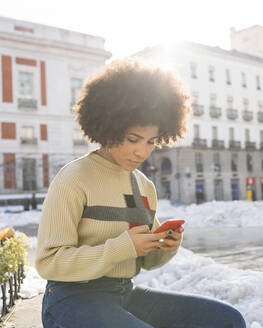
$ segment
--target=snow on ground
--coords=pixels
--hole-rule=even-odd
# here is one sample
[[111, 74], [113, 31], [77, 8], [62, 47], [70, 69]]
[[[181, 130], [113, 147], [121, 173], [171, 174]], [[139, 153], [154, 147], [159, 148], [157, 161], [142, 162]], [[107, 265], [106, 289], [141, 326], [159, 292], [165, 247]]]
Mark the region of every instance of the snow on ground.
[[263, 226], [263, 201], [250, 202], [246, 201], [235, 201], [231, 202], [221, 201], [213, 201], [198, 205], [194, 204], [187, 206], [174, 206], [167, 200], [160, 200], [158, 204], [157, 216], [159, 217], [160, 221], [164, 221], [164, 219], [172, 218], [177, 219], [185, 219], [185, 229], [187, 226], [194, 227], [232, 227]]
[[[135, 283], [159, 288], [163, 290], [173, 290], [178, 292], [200, 294], [216, 298], [234, 305], [244, 316], [246, 320], [248, 328], [263, 328], [263, 273], [250, 270], [240, 270], [228, 267], [227, 265], [219, 264], [212, 259], [199, 256], [188, 250], [181, 248], [178, 253], [171, 261], [161, 268], [153, 271], [143, 271], [139, 276], [135, 278]], [[232, 227], [263, 226], [263, 202], [249, 202], [245, 201], [225, 202], [211, 202], [200, 205], [195, 205], [175, 207], [171, 205], [169, 201], [160, 200], [157, 214], [161, 221], [169, 218], [186, 219], [185, 229], [188, 227], [221, 227], [225, 226]], [[25, 225], [31, 223], [38, 223], [41, 215], [41, 211], [30, 211], [18, 213], [11, 213], [13, 208], [9, 207], [9, 213], [5, 213], [7, 208], [0, 208], [0, 227]], [[29, 267], [28, 273], [21, 290], [21, 295], [25, 298], [30, 298], [45, 290], [45, 281], [41, 279], [33, 267]], [[36, 247], [36, 237], [30, 237], [34, 248]]]

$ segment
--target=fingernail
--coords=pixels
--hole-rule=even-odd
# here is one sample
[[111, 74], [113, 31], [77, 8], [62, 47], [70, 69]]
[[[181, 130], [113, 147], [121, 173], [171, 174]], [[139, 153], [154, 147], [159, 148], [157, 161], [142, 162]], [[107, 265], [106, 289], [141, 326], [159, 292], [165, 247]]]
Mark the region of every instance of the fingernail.
[[172, 233], [172, 231], [168, 231], [168, 234], [171, 235]]

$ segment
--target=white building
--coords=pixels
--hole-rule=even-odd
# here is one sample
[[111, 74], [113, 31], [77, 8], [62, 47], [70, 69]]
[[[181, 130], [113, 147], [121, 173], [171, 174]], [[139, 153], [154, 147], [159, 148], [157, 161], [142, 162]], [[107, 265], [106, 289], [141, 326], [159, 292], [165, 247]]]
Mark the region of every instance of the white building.
[[[263, 64], [263, 27], [254, 27], [246, 30], [246, 36], [252, 40], [255, 30], [262, 43], [255, 43], [258, 47], [254, 49], [254, 54], [247, 54], [239, 51], [239, 32], [231, 32], [235, 50], [228, 51], [218, 48], [187, 42], [170, 48], [159, 46], [148, 48], [140, 52], [137, 56], [147, 61], [156, 63], [174, 72], [184, 80], [191, 94], [194, 113], [189, 122], [190, 131], [185, 140], [179, 143], [172, 149], [164, 149], [154, 154], [145, 168], [155, 181], [159, 197], [170, 197], [184, 203], [200, 202], [214, 200], [224, 200], [247, 199], [252, 193], [254, 199], [263, 199]], [[261, 57], [254, 55], [262, 53]]]
[[23, 21], [0, 17], [0, 69], [1, 73], [0, 82], [0, 188], [1, 194], [31, 191], [46, 191], [49, 183], [60, 167], [70, 160], [86, 152], [89, 147], [84, 141], [72, 113], [71, 108], [82, 85], [84, 80], [103, 66], [111, 54], [104, 49], [104, 38]]

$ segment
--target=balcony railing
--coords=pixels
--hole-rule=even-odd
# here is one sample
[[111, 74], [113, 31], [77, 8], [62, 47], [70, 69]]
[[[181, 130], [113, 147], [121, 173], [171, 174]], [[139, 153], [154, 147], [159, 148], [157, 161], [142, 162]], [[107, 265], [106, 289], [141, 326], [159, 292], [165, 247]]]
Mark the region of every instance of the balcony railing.
[[18, 99], [18, 108], [33, 110], [37, 109], [37, 100], [35, 99], [19, 98]]
[[245, 142], [245, 148], [251, 150], [257, 149], [256, 148], [256, 142], [252, 142], [249, 141]]
[[229, 143], [229, 148], [232, 149], [238, 150], [241, 149], [241, 143], [240, 141], [230, 140]]
[[204, 106], [202, 105], [196, 104], [192, 104], [193, 112], [195, 116], [200, 116], [204, 114]]
[[207, 146], [207, 141], [206, 139], [194, 138], [192, 145], [193, 147], [198, 148], [206, 148]]
[[224, 140], [212, 139], [212, 148], [220, 149], [224, 149], [225, 148], [224, 144]]
[[247, 121], [251, 121], [253, 118], [253, 112], [251, 111], [243, 111], [243, 115], [242, 115], [244, 120]]
[[73, 139], [73, 144], [77, 146], [77, 145], [82, 146], [87, 145], [87, 142], [83, 139], [76, 140], [78, 139], [74, 140]]
[[238, 117], [238, 111], [235, 109], [229, 109], [231, 108], [227, 109], [227, 118], [233, 120], [237, 119]]
[[220, 107], [210, 106], [210, 116], [213, 118], [219, 118], [221, 115], [221, 109]]
[[257, 116], [259, 122], [263, 122], [263, 112], [259, 112], [258, 111]]
[[21, 144], [33, 145], [37, 145], [38, 143], [38, 139], [36, 138], [27, 138], [21, 137]]

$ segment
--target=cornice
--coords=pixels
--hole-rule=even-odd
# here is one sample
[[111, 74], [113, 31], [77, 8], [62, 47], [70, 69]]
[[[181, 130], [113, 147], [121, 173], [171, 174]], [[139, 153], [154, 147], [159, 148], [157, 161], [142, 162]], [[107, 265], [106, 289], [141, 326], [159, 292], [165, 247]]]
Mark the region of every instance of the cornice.
[[[41, 39], [31, 38], [27, 38], [20, 36], [15, 35], [11, 33], [4, 33], [0, 32], [0, 40], [6, 41], [11, 44], [12, 48], [16, 48], [21, 50], [21, 44], [25, 46], [29, 46], [38, 47], [35, 51], [39, 51], [41, 47], [46, 53], [53, 55], [59, 55], [55, 50], [62, 51], [64, 56], [68, 55], [71, 56], [83, 54], [83, 55], [87, 55], [87, 54], [101, 57], [105, 59], [109, 59], [112, 55], [110, 52], [103, 49], [88, 47], [81, 46], [69, 43], [58, 42], [54, 41]], [[24, 46], [22, 50], [25, 50]]]

